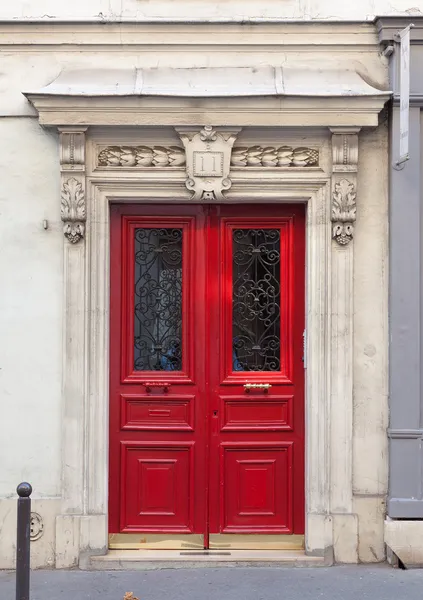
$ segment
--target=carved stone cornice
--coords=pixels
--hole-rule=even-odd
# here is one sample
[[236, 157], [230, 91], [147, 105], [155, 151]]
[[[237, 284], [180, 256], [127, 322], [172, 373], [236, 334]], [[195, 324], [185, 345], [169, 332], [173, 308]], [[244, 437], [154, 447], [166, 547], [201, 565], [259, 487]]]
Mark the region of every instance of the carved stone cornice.
[[154, 146], [152, 147], [140, 145], [141, 146], [108, 146], [100, 150], [97, 159], [97, 167], [112, 167], [145, 168], [154, 167], [158, 168], [169, 167], [183, 167], [185, 164], [185, 152], [184, 148], [177, 146]]
[[331, 128], [332, 136], [332, 201], [331, 208], [332, 236], [340, 246], [347, 246], [354, 236], [354, 226], [356, 219], [356, 195], [358, 160], [358, 135], [360, 128], [354, 127], [346, 128]]
[[289, 146], [271, 147], [252, 146], [250, 147], [234, 147], [232, 151], [231, 162], [231, 166], [237, 167], [306, 167], [319, 165], [319, 150], [306, 147], [293, 147]]
[[86, 127], [74, 128], [65, 128], [59, 128], [60, 134], [60, 155], [61, 177], [61, 219], [63, 222], [63, 227], [64, 235], [71, 244], [77, 244], [85, 235], [86, 210], [85, 197], [85, 137]]
[[192, 192], [192, 200], [219, 201], [224, 200], [226, 191], [231, 188], [230, 169], [232, 147], [241, 128], [235, 128], [204, 126], [201, 130], [183, 127], [175, 127], [185, 148], [187, 177], [186, 182], [187, 189]]

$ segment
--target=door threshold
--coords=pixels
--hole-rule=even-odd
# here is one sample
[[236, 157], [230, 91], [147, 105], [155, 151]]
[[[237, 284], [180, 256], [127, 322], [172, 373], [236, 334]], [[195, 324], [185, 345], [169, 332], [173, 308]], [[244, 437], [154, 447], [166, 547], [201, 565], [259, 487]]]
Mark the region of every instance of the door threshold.
[[234, 566], [325, 566], [325, 561], [323, 557], [307, 556], [303, 550], [203, 550], [155, 550], [144, 549], [140, 550], [110, 550], [105, 556], [91, 556], [89, 568], [95, 570], [140, 570], [166, 568]]

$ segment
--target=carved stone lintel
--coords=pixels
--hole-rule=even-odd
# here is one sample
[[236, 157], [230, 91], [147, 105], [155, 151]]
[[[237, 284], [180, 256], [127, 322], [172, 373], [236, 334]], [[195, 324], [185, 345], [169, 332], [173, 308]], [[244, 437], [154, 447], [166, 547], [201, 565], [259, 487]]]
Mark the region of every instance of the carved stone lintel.
[[176, 129], [185, 148], [187, 177], [186, 182], [187, 189], [191, 191], [193, 200], [220, 201], [225, 198], [225, 192], [230, 189], [232, 183], [230, 179], [230, 171], [231, 151], [240, 128], [228, 128], [224, 127], [216, 129], [210, 126], [206, 126], [201, 130], [182, 127]]
[[356, 219], [356, 193], [354, 184], [346, 179], [342, 179], [335, 182], [332, 196], [332, 213], [331, 218], [333, 223], [332, 230], [332, 237], [341, 245], [346, 245], [351, 241], [354, 231], [354, 223]]
[[60, 134], [61, 189], [61, 219], [64, 223], [63, 227], [64, 235], [70, 243], [75, 244], [79, 242], [85, 235], [86, 212], [85, 195], [85, 134], [86, 128], [59, 128]]
[[352, 239], [354, 234], [354, 224], [356, 220], [356, 194], [358, 159], [358, 136], [359, 128], [355, 127], [337, 128], [332, 129], [332, 155], [333, 163], [331, 219], [332, 223], [332, 237], [342, 246], [347, 246]]

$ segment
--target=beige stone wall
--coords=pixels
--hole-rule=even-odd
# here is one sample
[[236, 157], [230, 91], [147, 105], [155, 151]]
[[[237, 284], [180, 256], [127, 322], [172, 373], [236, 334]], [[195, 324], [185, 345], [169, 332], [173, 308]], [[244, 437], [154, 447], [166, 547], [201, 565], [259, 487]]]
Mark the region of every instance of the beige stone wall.
[[360, 137], [359, 158], [359, 170], [354, 279], [355, 284], [354, 301], [354, 395], [353, 477], [354, 510], [358, 516], [359, 535], [358, 548], [359, 559], [364, 562], [382, 561], [385, 555], [383, 533], [383, 526], [388, 480], [388, 448], [386, 431], [388, 424], [388, 387], [387, 380], [388, 358], [388, 193], [388, 171], [389, 167], [387, 122], [385, 121], [375, 130], [362, 132]]
[[389, 0], [357, 0], [353, 2], [338, 2], [334, 0], [284, 0], [276, 4], [273, 0], [235, 0], [228, 2], [221, 0], [214, 2], [209, 0], [200, 3], [195, 0], [182, 0], [177, 3], [167, 0], [160, 0], [153, 3], [148, 3], [137, 0], [78, 0], [70, 3], [65, 0], [18, 0], [13, 3], [4, 3], [0, 10], [0, 18], [68, 18], [94, 18], [101, 22], [109, 20], [130, 19], [144, 20], [149, 19], [239, 19], [297, 19], [302, 20], [323, 19], [336, 20], [340, 19], [359, 20], [370, 20], [377, 15], [394, 14], [418, 14], [423, 5], [419, 0]]
[[[60, 513], [61, 507], [61, 503], [60, 499], [51, 499], [34, 499], [31, 506], [32, 512], [36, 513], [41, 516], [43, 529], [42, 536], [38, 539], [31, 542], [31, 569], [46, 568], [56, 567], [56, 518]], [[14, 568], [16, 557], [16, 525], [17, 513], [16, 515], [17, 504], [15, 499], [0, 499], [0, 569], [9, 569]]]
[[[62, 366], [62, 297], [63, 275], [62, 252], [62, 228], [57, 194], [59, 185], [58, 158], [58, 136], [55, 132], [42, 130], [35, 118], [2, 118], [0, 122], [0, 276], [1, 283], [0, 309], [0, 568], [12, 568], [15, 557], [16, 522], [16, 486], [23, 480], [31, 481], [34, 489], [33, 511], [38, 512], [43, 520], [43, 536], [31, 546], [32, 567], [55, 566], [55, 517], [60, 511], [61, 475], [61, 422], [62, 400], [61, 386]], [[48, 228], [44, 229], [43, 220], [48, 220]]]
[[[42, 130], [36, 119], [0, 118], [0, 167], [1, 175], [0, 198], [0, 273], [1, 281], [0, 308], [0, 399], [1, 408], [0, 431], [0, 455], [1, 459], [0, 498], [14, 495], [17, 483], [25, 479], [32, 481], [36, 497], [53, 497], [60, 494], [60, 455], [62, 304], [62, 273], [60, 208], [57, 202], [58, 175], [58, 135]], [[48, 229], [43, 228], [43, 220], [48, 220]]]

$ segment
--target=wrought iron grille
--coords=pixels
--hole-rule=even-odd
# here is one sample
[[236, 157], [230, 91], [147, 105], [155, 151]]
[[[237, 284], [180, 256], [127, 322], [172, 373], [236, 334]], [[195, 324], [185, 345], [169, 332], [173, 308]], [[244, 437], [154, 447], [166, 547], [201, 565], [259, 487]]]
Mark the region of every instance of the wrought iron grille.
[[138, 371], [166, 371], [182, 369], [182, 260], [183, 234], [182, 229], [170, 228], [140, 228], [135, 230], [135, 321], [134, 344], [134, 369]]
[[235, 229], [233, 233], [233, 279], [232, 283], [233, 321], [233, 371], [280, 371], [280, 231], [276, 229]]

